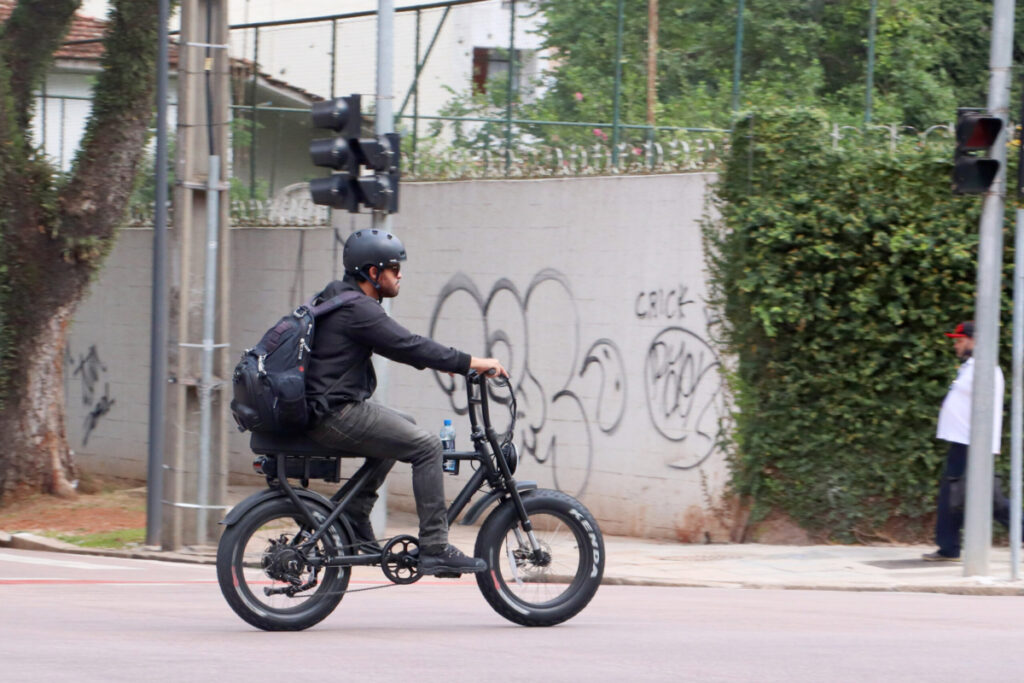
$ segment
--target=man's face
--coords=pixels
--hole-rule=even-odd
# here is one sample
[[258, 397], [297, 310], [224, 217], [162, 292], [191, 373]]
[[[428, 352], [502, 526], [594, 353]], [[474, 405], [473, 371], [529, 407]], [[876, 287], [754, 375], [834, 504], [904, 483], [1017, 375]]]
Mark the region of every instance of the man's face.
[[400, 270], [400, 264], [395, 264], [379, 270], [378, 283], [380, 286], [380, 294], [382, 298], [392, 298], [398, 295], [400, 287], [400, 281], [402, 277]]
[[974, 339], [969, 337], [957, 337], [953, 339], [954, 350], [958, 358], [962, 361], [969, 357], [974, 347]]

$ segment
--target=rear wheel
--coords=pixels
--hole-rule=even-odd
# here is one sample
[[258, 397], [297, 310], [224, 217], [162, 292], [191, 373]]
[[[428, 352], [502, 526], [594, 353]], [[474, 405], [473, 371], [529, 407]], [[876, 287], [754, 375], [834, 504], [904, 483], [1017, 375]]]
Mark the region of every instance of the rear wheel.
[[523, 501], [541, 551], [539, 557], [534, 553], [528, 536], [521, 528], [514, 506], [510, 503], [502, 504], [487, 518], [478, 535], [475, 554], [487, 561], [488, 571], [476, 575], [479, 588], [487, 601], [497, 612], [510, 621], [527, 626], [551, 626], [572, 618], [587, 605], [597, 591], [603, 575], [604, 561], [603, 537], [593, 516], [580, 502], [565, 494], [550, 490], [538, 490], [524, 494]]
[[[224, 532], [218, 547], [217, 560], [217, 576], [223, 594], [231, 608], [245, 621], [263, 630], [273, 631], [306, 629], [320, 622], [334, 610], [342, 598], [350, 577], [350, 567], [317, 567], [315, 562], [339, 553], [349, 542], [342, 527], [335, 523], [311, 548], [301, 548], [314, 532], [309, 523], [288, 498], [276, 498], [260, 503]], [[330, 514], [323, 504], [305, 500], [319, 524]]]

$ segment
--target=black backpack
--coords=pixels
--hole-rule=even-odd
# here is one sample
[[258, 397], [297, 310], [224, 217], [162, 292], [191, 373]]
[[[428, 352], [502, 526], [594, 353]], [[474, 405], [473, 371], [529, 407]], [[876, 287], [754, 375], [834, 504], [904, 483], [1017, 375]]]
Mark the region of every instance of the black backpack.
[[240, 431], [264, 432], [286, 434], [304, 431], [310, 422], [305, 393], [305, 370], [313, 339], [316, 318], [362, 296], [362, 292], [349, 290], [341, 293], [324, 302], [314, 305], [320, 294], [284, 317], [264, 334], [259, 343], [244, 352], [233, 373], [233, 398], [230, 409]]

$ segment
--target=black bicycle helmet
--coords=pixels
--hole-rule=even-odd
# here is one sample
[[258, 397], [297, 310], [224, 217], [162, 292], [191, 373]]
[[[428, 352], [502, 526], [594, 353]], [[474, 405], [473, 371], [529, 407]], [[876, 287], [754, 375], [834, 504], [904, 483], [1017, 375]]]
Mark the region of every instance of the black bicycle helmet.
[[381, 268], [399, 263], [407, 259], [406, 251], [401, 241], [394, 235], [385, 231], [377, 229], [364, 229], [352, 233], [345, 242], [343, 253], [343, 263], [346, 273], [366, 280], [375, 284], [369, 275], [369, 266], [375, 266]]

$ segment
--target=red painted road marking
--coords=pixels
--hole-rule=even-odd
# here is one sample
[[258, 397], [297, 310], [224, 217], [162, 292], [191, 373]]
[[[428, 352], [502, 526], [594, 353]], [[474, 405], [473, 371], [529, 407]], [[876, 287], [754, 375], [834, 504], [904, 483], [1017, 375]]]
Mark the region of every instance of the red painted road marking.
[[[129, 580], [105, 579], [33, 578], [0, 578], [0, 586], [7, 585], [134, 585], [146, 586], [167, 585], [206, 585], [217, 584], [217, 580]], [[437, 586], [471, 585], [469, 581], [420, 581], [418, 585]], [[350, 581], [350, 585], [392, 585], [387, 581]], [[268, 581], [261, 582], [247, 582], [251, 585], [273, 585]]]

